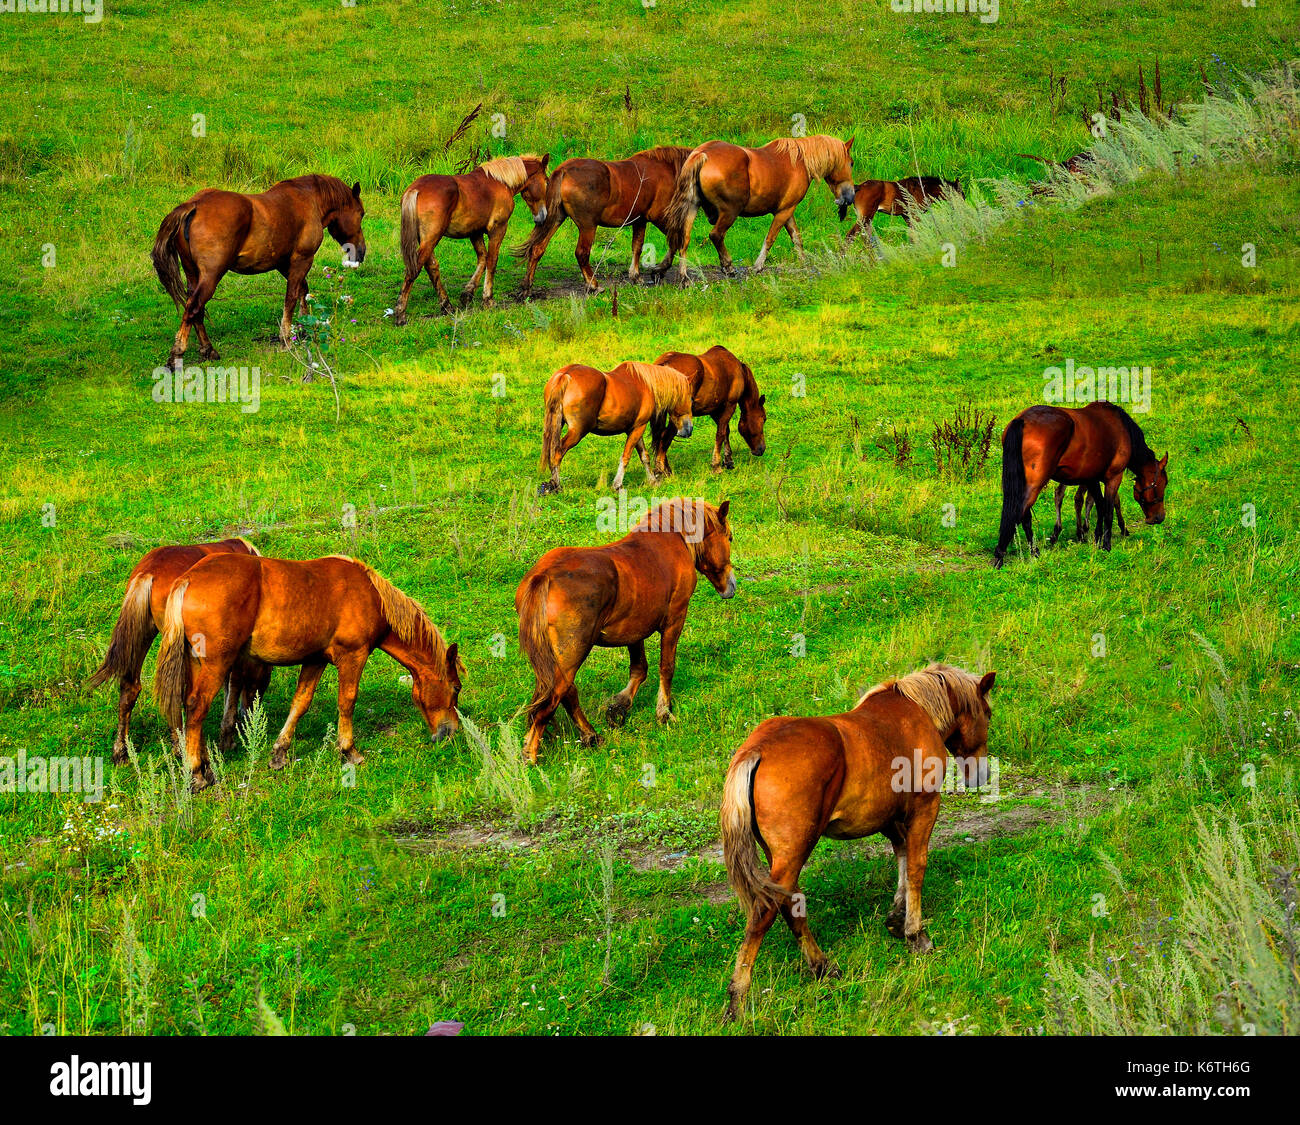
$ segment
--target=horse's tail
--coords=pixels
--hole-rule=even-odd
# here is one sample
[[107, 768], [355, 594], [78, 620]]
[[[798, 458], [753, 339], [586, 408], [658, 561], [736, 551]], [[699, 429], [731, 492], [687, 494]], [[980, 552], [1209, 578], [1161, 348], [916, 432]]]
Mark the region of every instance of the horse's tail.
[[546, 608], [549, 589], [549, 579], [543, 574], [529, 579], [519, 606], [519, 644], [534, 670], [537, 682], [534, 698], [529, 706], [528, 715], [530, 723], [553, 691], [559, 660], [548, 633]]
[[420, 231], [417, 206], [418, 200], [418, 190], [413, 186], [407, 189], [402, 198], [401, 205], [400, 248], [408, 277], [417, 276], [421, 268], [419, 261]]
[[535, 249], [543, 245], [563, 223], [567, 217], [562, 198], [562, 192], [566, 171], [562, 165], [551, 176], [548, 181], [545, 201], [546, 217], [541, 223], [535, 223], [527, 239], [522, 243], [512, 248], [510, 252], [514, 257], [529, 258]]
[[1024, 418], [1018, 416], [1009, 424], [1003, 438], [1002, 483], [1003, 501], [999, 534], [999, 549], [1004, 549], [1014, 539], [1016, 528], [1022, 519], [1027, 490], [1027, 486], [1023, 455]]
[[151, 599], [153, 575], [147, 573], [134, 576], [128, 585], [119, 615], [111, 636], [108, 649], [99, 668], [87, 681], [87, 688], [95, 689], [112, 679], [122, 681], [137, 676], [153, 638]]
[[160, 227], [152, 249], [152, 262], [162, 286], [178, 307], [183, 309], [188, 300], [188, 293], [180, 270], [176, 240], [184, 223], [195, 208], [193, 202], [186, 202], [173, 209], [164, 219]]
[[179, 729], [184, 725], [185, 703], [189, 690], [189, 643], [185, 635], [182, 611], [184, 596], [189, 583], [187, 578], [173, 584], [167, 599], [155, 679], [155, 696], [161, 712], [172, 729]]
[[790, 897], [788, 892], [774, 882], [759, 861], [757, 850], [758, 841], [753, 803], [753, 776], [763, 757], [757, 749], [748, 749], [733, 758], [726, 777], [720, 813], [720, 830], [729, 881], [748, 914], [778, 906]]
[[676, 179], [673, 194], [668, 205], [666, 216], [669, 232], [674, 240], [674, 246], [682, 250], [686, 226], [693, 218], [701, 203], [699, 183], [700, 170], [707, 159], [707, 153], [696, 148], [684, 161]]
[[564, 418], [563, 395], [568, 386], [570, 378], [569, 373], [561, 371], [555, 374], [547, 382], [544, 393], [544, 414], [543, 437], [539, 468], [544, 472], [550, 470], [554, 453], [559, 445]]

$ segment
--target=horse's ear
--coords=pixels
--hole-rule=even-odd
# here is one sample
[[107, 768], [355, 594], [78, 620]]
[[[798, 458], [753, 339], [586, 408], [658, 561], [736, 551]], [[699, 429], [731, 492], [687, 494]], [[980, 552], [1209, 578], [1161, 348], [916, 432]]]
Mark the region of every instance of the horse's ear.
[[547, 168], [550, 154], [546, 152], [541, 159], [541, 169], [544, 173]]
[[845, 144], [846, 153], [850, 151], [854, 143], [855, 137], [851, 136]]
[[979, 694], [983, 696], [987, 695], [994, 685], [996, 676], [996, 672], [990, 671], [985, 674], [981, 679], [978, 686]]
[[361, 188], [359, 181], [356, 181], [352, 187], [352, 193], [355, 198], [360, 198]]
[[1166, 466], [1168, 461], [1168, 452], [1159, 460], [1158, 467], [1163, 470]]
[[765, 394], [760, 394], [759, 405], [761, 406], [765, 404], [766, 397]]
[[729, 499], [722, 501], [717, 510], [719, 519], [724, 525], [726, 524], [729, 508]]
[[447, 647], [446, 652], [447, 670], [450, 675], [458, 676], [463, 669], [459, 659], [458, 648], [458, 644], [454, 642]]

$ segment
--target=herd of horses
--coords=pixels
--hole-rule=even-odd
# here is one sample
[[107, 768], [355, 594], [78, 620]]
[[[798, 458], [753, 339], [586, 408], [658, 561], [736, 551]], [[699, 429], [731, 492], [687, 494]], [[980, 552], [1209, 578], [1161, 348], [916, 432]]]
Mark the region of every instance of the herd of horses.
[[[491, 306], [498, 257], [518, 196], [532, 214], [534, 229], [514, 253], [528, 261], [520, 295], [529, 296], [538, 264], [558, 229], [570, 218], [579, 230], [575, 256], [588, 292], [599, 288], [590, 258], [597, 228], [631, 228], [633, 239], [629, 280], [639, 281], [646, 230], [653, 225], [665, 238], [667, 255], [649, 271], [661, 278], [678, 258], [681, 281], [688, 281], [687, 248], [696, 214], [702, 210], [713, 225], [710, 236], [725, 275], [737, 272], [724, 240], [736, 218], [772, 215], [770, 228], [753, 268], [760, 272], [780, 231], [786, 230], [799, 253], [803, 245], [793, 215], [814, 182], [824, 180], [837, 202], [842, 221], [852, 206], [859, 215], [849, 238], [866, 229], [877, 211], [909, 219], [936, 200], [960, 196], [958, 185], [933, 177], [853, 183], [851, 140], [817, 135], [776, 139], [756, 149], [714, 139], [697, 147], [661, 145], [620, 160], [569, 158], [548, 174], [549, 154], [497, 157], [463, 174], [422, 175], [401, 195], [399, 240], [405, 278], [393, 312], [396, 325], [405, 325], [412, 287], [426, 272], [445, 313], [453, 307], [435, 253], [443, 238], [470, 240], [477, 256], [476, 267], [462, 291], [461, 301], [469, 300], [481, 280], [483, 304]], [[179, 364], [194, 330], [204, 359], [220, 358], [204, 326], [204, 309], [224, 274], [281, 272], [287, 284], [279, 335], [282, 345], [290, 341], [294, 309], [306, 309], [308, 273], [326, 232], [343, 247], [345, 262], [361, 263], [366, 253], [360, 183], [351, 186], [330, 175], [309, 174], [280, 182], [256, 195], [207, 187], [176, 207], [162, 221], [151, 252], [155, 272], [182, 315], [167, 364]]]
[[[280, 770], [327, 664], [338, 670], [338, 747], [345, 762], [361, 763], [352, 721], [362, 669], [377, 648], [409, 671], [414, 700], [435, 742], [456, 733], [465, 664], [420, 603], [359, 559], [339, 555], [299, 561], [266, 557], [245, 539], [152, 549], [133, 569], [104, 660], [89, 684], [118, 683], [119, 696], [113, 762], [129, 761], [129, 725], [147, 653], [160, 636], [155, 695], [196, 793], [215, 783], [202, 726], [219, 691], [226, 690], [217, 746], [232, 749], [240, 715], [267, 691], [274, 667], [298, 667], [298, 683], [268, 764]], [[896, 852], [899, 882], [885, 924], [916, 953], [929, 951], [920, 905], [930, 839], [950, 758], [973, 787], [986, 780], [993, 674], [934, 664], [873, 687], [842, 715], [774, 717], [758, 724], [733, 755], [723, 785], [720, 822], [726, 869], [748, 919], [729, 988], [728, 1019], [743, 1012], [759, 945], [779, 913], [818, 978], [833, 970], [810, 930], [798, 876], [818, 841], [884, 834]], [[589, 289], [597, 285], [589, 256], [597, 227], [632, 227], [634, 280], [647, 225], [667, 236], [666, 272], [677, 256], [683, 278], [691, 224], [704, 211], [723, 270], [733, 269], [724, 238], [737, 217], [772, 215], [757, 270], [782, 229], [801, 247], [793, 212], [817, 178], [829, 185], [844, 218], [851, 206], [859, 216], [850, 237], [866, 229], [877, 211], [909, 217], [934, 199], [960, 194], [956, 185], [934, 178], [853, 184], [850, 141], [818, 136], [777, 140], [756, 150], [715, 140], [694, 149], [663, 146], [620, 161], [568, 160], [548, 174], [548, 156], [499, 157], [462, 176], [421, 176], [401, 198], [401, 249], [406, 270], [395, 319], [404, 324], [412, 285], [426, 271], [445, 309], [450, 303], [435, 255], [441, 238], [468, 238], [479, 258], [466, 295], [481, 281], [489, 302], [497, 259], [517, 194], [534, 215], [534, 231], [517, 252], [527, 259], [525, 292], [556, 229], [570, 217], [578, 228], [577, 262]], [[732, 505], [678, 497], [658, 504], [615, 543], [549, 549], [520, 579], [515, 596], [519, 642], [535, 676], [523, 754], [535, 764], [550, 720], [563, 706], [587, 748], [601, 742], [581, 703], [575, 676], [594, 647], [627, 649], [628, 684], [603, 707], [608, 724], [624, 723], [649, 672], [645, 641], [660, 636], [657, 720], [669, 722], [679, 640], [701, 575], [724, 600], [735, 596]], [[731, 470], [730, 420], [754, 456], [765, 453], [766, 399], [749, 365], [720, 344], [699, 355], [675, 351], [605, 370], [579, 363], [562, 366], [544, 384], [539, 493], [559, 492], [563, 457], [587, 434], [624, 437], [613, 489], [620, 490], [634, 450], [652, 484], [671, 474], [669, 446], [692, 435], [696, 416], [714, 420], [713, 470]], [[360, 186], [314, 174], [283, 182], [259, 196], [204, 190], [166, 216], [153, 250], [159, 278], [184, 311], [170, 358], [179, 363], [193, 328], [206, 357], [216, 356], [203, 322], [204, 307], [223, 273], [280, 270], [288, 280], [280, 335], [288, 339], [291, 314], [307, 300], [306, 277], [326, 230], [358, 262], [365, 256]], [[1109, 551], [1125, 474], [1135, 476], [1133, 497], [1149, 524], [1163, 521], [1168, 454], [1157, 459], [1140, 427], [1119, 405], [1098, 401], [1079, 408], [1034, 405], [1013, 418], [1003, 434], [1001, 523], [992, 565], [1001, 568], [1019, 527], [1035, 555], [1031, 511], [1043, 488], [1055, 481], [1056, 523], [1048, 545], [1060, 535], [1062, 497], [1074, 486], [1078, 536], [1095, 509], [1094, 539]]]

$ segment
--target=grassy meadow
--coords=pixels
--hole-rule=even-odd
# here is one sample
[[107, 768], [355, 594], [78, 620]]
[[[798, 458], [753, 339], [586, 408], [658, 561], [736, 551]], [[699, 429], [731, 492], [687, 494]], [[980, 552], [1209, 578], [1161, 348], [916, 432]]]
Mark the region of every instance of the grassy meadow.
[[[0, 791], [0, 1033], [420, 1034], [435, 1020], [463, 1021], [466, 1034], [714, 1034], [743, 925], [719, 858], [716, 811], [729, 754], [764, 717], [842, 711], [869, 685], [935, 659], [998, 673], [990, 749], [1000, 762], [1000, 797], [946, 796], [923, 897], [935, 955], [915, 959], [884, 930], [895, 864], [883, 839], [820, 844], [802, 880], [814, 933], [843, 975], [813, 982], [784, 926], [764, 941], [741, 1034], [1292, 1031], [1298, 980], [1270, 951], [1296, 939], [1285, 874], [1300, 863], [1295, 808], [1300, 560], [1296, 455], [1300, 128], [1293, 78], [1253, 87], [1250, 78], [1296, 56], [1297, 4], [1003, 3], [999, 21], [895, 14], [881, 4], [622, 3], [189, 3], [184, 20], [145, 3], [104, 1], [103, 21], [0, 14], [0, 72], [13, 95], [0, 106], [0, 221], [13, 283], [0, 288], [0, 755], [97, 755], [105, 764], [104, 800]], [[622, 156], [651, 144], [787, 136], [798, 114], [811, 132], [853, 134], [855, 178], [934, 174], [960, 179], [975, 203], [917, 226], [877, 218], [887, 262], [845, 250], [830, 194], [816, 184], [796, 216], [811, 254], [801, 263], [783, 236], [762, 276], [626, 286], [628, 232], [600, 232], [601, 294], [576, 297], [571, 223], [551, 243], [533, 303], [513, 300], [522, 265], [502, 255], [495, 307], [440, 316], [427, 280], [416, 285], [405, 330], [386, 317], [401, 284], [397, 200], [411, 178], [489, 153]], [[609, 541], [597, 520], [621, 443], [589, 436], [564, 460], [564, 492], [537, 498], [542, 384], [565, 362], [602, 366], [720, 343], [747, 361], [767, 395], [767, 454], [712, 474], [708, 420], [673, 448], [674, 477], [653, 487], [630, 465], [630, 496], [731, 498], [738, 595], [726, 603], [701, 584], [679, 649], [673, 723], [659, 726], [647, 686], [622, 730], [607, 727], [599, 703], [626, 683], [626, 652], [595, 651], [577, 681], [606, 745], [585, 751], [560, 715], [533, 770], [517, 754], [533, 675], [516, 648], [515, 585], [549, 547]], [[211, 791], [190, 797], [147, 696], [136, 706], [131, 765], [108, 764], [117, 693], [82, 687], [104, 652], [131, 566], [152, 546], [241, 535], [281, 558], [353, 553], [419, 599], [466, 659], [463, 733], [436, 747], [386, 655], [368, 663], [354, 722], [365, 761], [350, 786], [338, 763], [331, 668], [282, 774], [265, 765], [297, 673], [281, 669]], [[261, 369], [260, 405], [155, 403], [150, 391], [177, 324], [147, 258], [161, 216], [202, 185], [254, 190], [310, 170], [362, 181], [369, 256], [343, 272], [327, 240], [311, 280], [333, 318], [331, 383], [272, 340], [284, 292], [280, 275], [223, 280], [206, 318], [224, 362]], [[1000, 507], [998, 435], [1064, 360], [1152, 368], [1150, 413], [1134, 414], [1171, 474], [1164, 525], [1143, 525], [1127, 479], [1120, 496], [1132, 533], [1107, 553], [1066, 533], [1055, 548], [990, 569]], [[1098, 87], [1136, 99], [1158, 58], [1165, 101], [1188, 113], [1210, 85], [1229, 107], [1263, 96], [1274, 109], [1265, 133], [1243, 111], [1231, 160], [1128, 157], [1103, 190], [1033, 197], [1022, 182], [1043, 172], [1019, 152], [1063, 159], [1089, 146]], [[995, 422], [992, 453], [958, 466], [936, 460], [934, 429], [971, 408]], [[738, 220], [727, 241], [738, 262], [752, 262], [768, 222]], [[438, 253], [450, 289], [470, 274], [470, 245], [444, 241]], [[716, 265], [701, 217], [692, 262]], [[1034, 509], [1040, 541], [1051, 526], [1050, 493]], [[507, 246], [530, 226], [520, 207]]]

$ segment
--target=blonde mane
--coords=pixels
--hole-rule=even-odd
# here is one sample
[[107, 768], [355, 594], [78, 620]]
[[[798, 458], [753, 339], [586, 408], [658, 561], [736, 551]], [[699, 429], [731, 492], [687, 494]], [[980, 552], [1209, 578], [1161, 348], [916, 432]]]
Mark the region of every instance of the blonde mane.
[[667, 366], [633, 361], [628, 361], [623, 366], [636, 375], [649, 387], [654, 397], [657, 411], [682, 406], [684, 402], [688, 407], [691, 400], [690, 386], [685, 376], [675, 369]]
[[257, 549], [247, 538], [240, 536], [241, 537], [236, 537], [237, 541], [243, 544], [246, 548], [251, 556], [256, 557], [261, 557], [260, 553]]
[[495, 158], [480, 165], [478, 170], [512, 190], [518, 190], [529, 179], [524, 160], [540, 160], [535, 154], [529, 153], [518, 156], [507, 156]]
[[[336, 558], [344, 558], [361, 568], [379, 596], [384, 617], [401, 640], [428, 653], [436, 667], [445, 667], [447, 648], [445, 640], [420, 603], [399, 589], [368, 565], [355, 557], [343, 556], [330, 556]], [[461, 663], [458, 655], [458, 668]]]
[[675, 498], [655, 505], [631, 531], [636, 532], [661, 532], [681, 534], [693, 560], [697, 557], [698, 550], [710, 532], [719, 532], [725, 534], [726, 530], [716, 508], [701, 499]]
[[787, 155], [793, 165], [802, 160], [810, 178], [814, 179], [823, 177], [836, 167], [845, 154], [843, 141], [828, 134], [794, 138], [779, 138], [769, 143], [768, 147], [779, 153]]
[[981, 707], [979, 688], [980, 678], [960, 668], [940, 663], [934, 663], [897, 679], [888, 680], [869, 689], [858, 701], [859, 708], [869, 697], [893, 689], [921, 708], [930, 717], [940, 734], [946, 734], [952, 729], [960, 713], [978, 713]]

